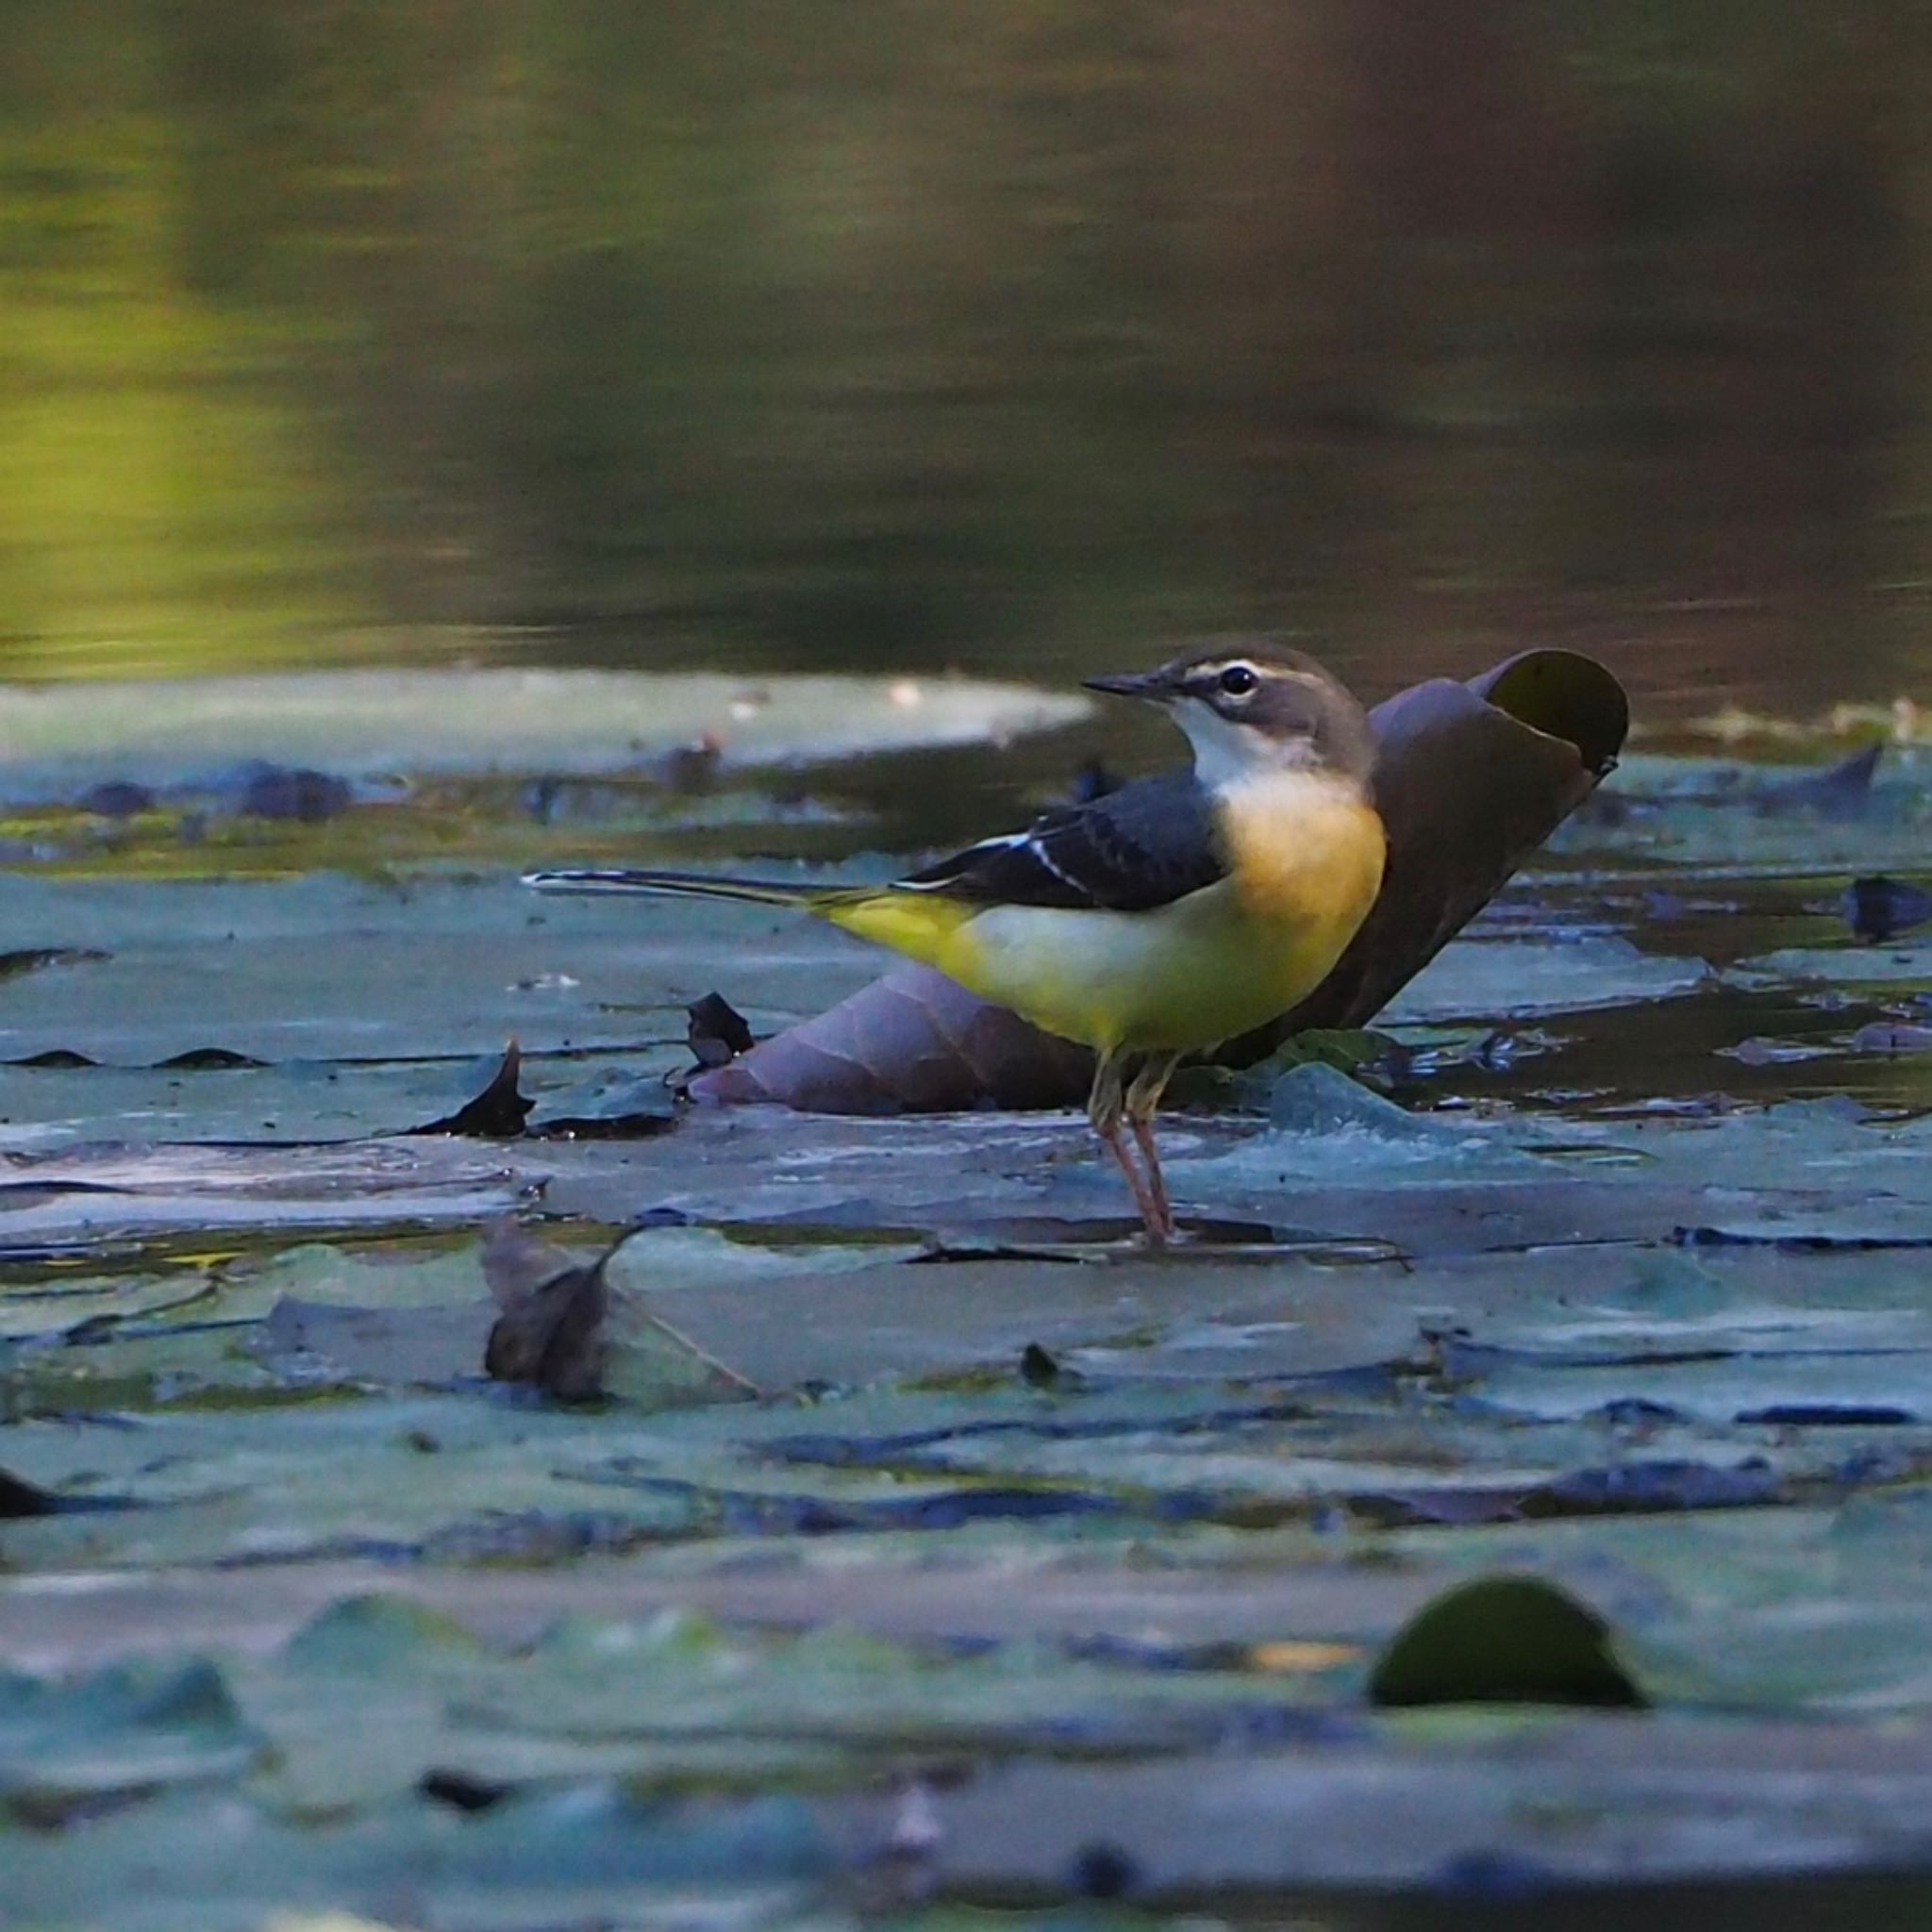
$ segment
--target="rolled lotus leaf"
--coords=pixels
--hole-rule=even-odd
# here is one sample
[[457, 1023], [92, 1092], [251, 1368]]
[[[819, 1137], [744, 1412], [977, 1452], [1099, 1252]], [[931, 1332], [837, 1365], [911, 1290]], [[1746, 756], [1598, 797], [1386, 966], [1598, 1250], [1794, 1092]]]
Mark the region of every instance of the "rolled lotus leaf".
[[[1536, 649], [1513, 657], [1467, 682], [1434, 678], [1393, 695], [1370, 713], [1377, 748], [1374, 788], [1390, 840], [1384, 884], [1369, 917], [1326, 979], [1290, 1013], [1224, 1045], [1212, 1058], [1230, 1067], [1252, 1063], [1304, 1028], [1362, 1026], [1424, 967], [1614, 766], [1628, 725], [1627, 698], [1615, 677], [1592, 658], [1562, 650]], [[868, 1114], [1061, 1107], [1085, 1099], [1093, 1063], [1090, 1050], [1046, 1034], [925, 966], [904, 962], [830, 1008], [689, 1081], [691, 1097], [705, 1102], [777, 1104], [807, 1111]]]

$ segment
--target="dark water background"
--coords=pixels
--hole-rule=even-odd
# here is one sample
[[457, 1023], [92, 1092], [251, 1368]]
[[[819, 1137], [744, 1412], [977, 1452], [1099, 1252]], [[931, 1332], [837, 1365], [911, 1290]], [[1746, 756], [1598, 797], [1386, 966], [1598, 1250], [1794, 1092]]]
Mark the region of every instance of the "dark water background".
[[509, 0], [6, 0], [0, 63], [0, 673], [25, 677], [500, 653], [560, 661], [966, 668], [1062, 677], [1184, 632], [1261, 624], [1295, 632], [1374, 691], [1541, 639], [1603, 650], [1654, 716], [1736, 700], [1789, 712], [1923, 688], [1931, 649], [1932, 13], [1916, 5], [1245, 0], [726, 0], [637, 7]]

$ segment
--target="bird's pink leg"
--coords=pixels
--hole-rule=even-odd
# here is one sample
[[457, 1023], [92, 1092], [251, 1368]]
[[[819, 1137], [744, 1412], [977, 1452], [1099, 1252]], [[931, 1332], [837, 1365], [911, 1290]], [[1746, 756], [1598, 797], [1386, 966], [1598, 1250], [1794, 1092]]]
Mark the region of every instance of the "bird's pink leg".
[[1180, 1055], [1163, 1055], [1150, 1058], [1134, 1079], [1125, 1095], [1124, 1111], [1145, 1166], [1148, 1193], [1160, 1229], [1159, 1241], [1172, 1240], [1175, 1231], [1173, 1212], [1158, 1157], [1154, 1128], [1154, 1118], [1166, 1087], [1179, 1062]]
[[1122, 1138], [1124, 1105], [1120, 1059], [1110, 1052], [1101, 1053], [1088, 1104], [1090, 1121], [1126, 1180], [1151, 1246], [1164, 1246], [1172, 1228], [1172, 1218], [1158, 1182], [1153, 1189], [1135, 1164]]
[[1175, 1232], [1172, 1205], [1166, 1189], [1151, 1123], [1135, 1121], [1129, 1124], [1144, 1163], [1146, 1187], [1153, 1217], [1149, 1224], [1150, 1238], [1154, 1236], [1158, 1224], [1159, 1242], [1171, 1240]]
[[1119, 1166], [1132, 1192], [1137, 1209], [1142, 1219], [1149, 1245], [1163, 1246], [1172, 1233], [1172, 1220], [1158, 1178], [1151, 1187], [1131, 1158], [1122, 1138], [1120, 1127], [1116, 1125], [1111, 1132], [1102, 1131], [1101, 1138]]

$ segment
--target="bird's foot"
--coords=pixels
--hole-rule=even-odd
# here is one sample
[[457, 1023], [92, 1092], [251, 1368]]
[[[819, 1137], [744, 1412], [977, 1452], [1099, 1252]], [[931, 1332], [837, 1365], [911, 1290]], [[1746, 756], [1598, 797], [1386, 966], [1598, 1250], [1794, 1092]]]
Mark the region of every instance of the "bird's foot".
[[1164, 1246], [1175, 1241], [1176, 1233], [1174, 1212], [1165, 1184], [1151, 1122], [1143, 1119], [1130, 1118], [1130, 1125], [1144, 1164], [1147, 1196], [1154, 1214], [1149, 1219], [1144, 1208], [1150, 1246]]
[[1097, 1127], [1100, 1137], [1124, 1175], [1141, 1219], [1149, 1247], [1164, 1247], [1174, 1233], [1173, 1217], [1162, 1188], [1151, 1185], [1128, 1153], [1117, 1124], [1110, 1128]]

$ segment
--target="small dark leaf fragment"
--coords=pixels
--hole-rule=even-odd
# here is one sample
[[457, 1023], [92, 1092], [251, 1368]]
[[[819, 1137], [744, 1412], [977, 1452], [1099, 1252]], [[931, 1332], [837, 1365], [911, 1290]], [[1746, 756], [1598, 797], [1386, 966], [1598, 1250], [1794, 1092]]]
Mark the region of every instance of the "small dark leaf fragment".
[[1932, 895], [1909, 883], [1880, 874], [1855, 877], [1840, 897], [1840, 909], [1855, 935], [1867, 942], [1880, 943], [1932, 919]]
[[517, 1041], [509, 1041], [498, 1069], [485, 1088], [453, 1114], [410, 1130], [416, 1133], [506, 1139], [522, 1135], [525, 1119], [535, 1104], [519, 1091], [521, 1054]]
[[431, 1766], [418, 1780], [417, 1790], [421, 1795], [464, 1813], [475, 1813], [489, 1809], [508, 1794], [512, 1787], [505, 1783], [482, 1778], [457, 1769]]
[[0, 1520], [32, 1517], [56, 1513], [62, 1507], [58, 1498], [25, 1480], [0, 1468]]
[[713, 990], [688, 1007], [688, 1042], [700, 1069], [722, 1067], [757, 1044], [748, 1024], [722, 994]]
[[484, 1358], [485, 1372], [496, 1380], [531, 1386], [562, 1402], [587, 1402], [602, 1396], [609, 1295], [604, 1275], [605, 1256], [587, 1267], [577, 1265], [510, 1221], [495, 1223], [484, 1240], [481, 1258], [486, 1280], [502, 1311], [489, 1333]]
[[1557, 1704], [1603, 1707], [1643, 1707], [1648, 1700], [1611, 1653], [1609, 1628], [1597, 1614], [1567, 1592], [1534, 1576], [1503, 1574], [1477, 1579], [1441, 1592], [1418, 1611], [1391, 1641], [1375, 1666], [1367, 1688], [1373, 1704], [1404, 1707], [1470, 1702]]
[[1023, 1351], [1020, 1367], [1023, 1379], [1034, 1388], [1047, 1389], [1057, 1386], [1060, 1377], [1059, 1364], [1051, 1354], [1038, 1343], [1029, 1341]]

